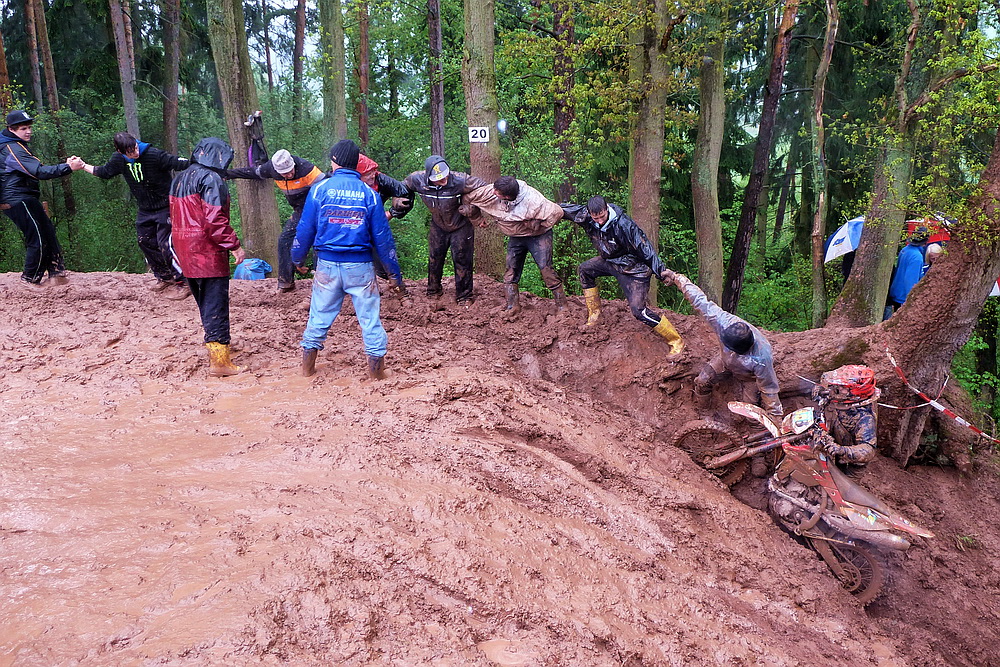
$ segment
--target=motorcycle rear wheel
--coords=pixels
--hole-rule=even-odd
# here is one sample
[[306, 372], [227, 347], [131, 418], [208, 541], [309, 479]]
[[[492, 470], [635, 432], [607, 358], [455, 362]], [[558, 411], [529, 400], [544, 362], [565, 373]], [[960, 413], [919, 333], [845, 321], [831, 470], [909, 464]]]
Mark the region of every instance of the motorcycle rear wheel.
[[[885, 572], [873, 554], [866, 549], [859, 546], [840, 543], [828, 542], [832, 555], [837, 561], [841, 569], [839, 573], [832, 568], [834, 575], [845, 589], [853, 595], [864, 606], [872, 602], [880, 594], [885, 578]], [[828, 557], [818, 550], [821, 556]]]
[[[694, 462], [703, 468], [710, 459], [744, 448], [743, 438], [732, 428], [721, 423], [709, 420], [696, 420], [685, 423], [674, 435], [671, 444], [688, 453]], [[721, 480], [727, 486], [731, 486], [744, 477], [748, 467], [748, 459], [740, 459], [721, 468], [706, 469]]]

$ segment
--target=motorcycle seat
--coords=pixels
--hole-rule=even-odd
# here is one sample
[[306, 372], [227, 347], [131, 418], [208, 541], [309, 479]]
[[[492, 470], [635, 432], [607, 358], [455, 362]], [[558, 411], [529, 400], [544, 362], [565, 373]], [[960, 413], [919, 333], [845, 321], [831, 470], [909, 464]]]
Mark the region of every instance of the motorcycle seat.
[[851, 503], [872, 508], [884, 514], [889, 514], [890, 510], [881, 500], [863, 488], [857, 485], [835, 465], [830, 465], [829, 467], [831, 474], [839, 489], [844, 500]]

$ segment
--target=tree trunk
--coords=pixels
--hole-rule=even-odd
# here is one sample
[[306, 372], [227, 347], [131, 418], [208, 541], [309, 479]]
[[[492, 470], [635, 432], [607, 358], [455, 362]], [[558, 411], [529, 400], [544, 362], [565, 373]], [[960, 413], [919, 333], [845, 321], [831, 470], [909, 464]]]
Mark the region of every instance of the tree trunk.
[[180, 0], [164, 0], [162, 8], [163, 13], [162, 18], [164, 50], [163, 122], [164, 150], [172, 154], [178, 154], [179, 80], [180, 42]]
[[444, 102], [443, 71], [441, 58], [442, 46], [442, 33], [440, 11], [440, 0], [427, 0], [429, 54], [428, 63], [428, 78], [430, 90], [431, 146], [431, 154], [445, 156], [445, 125]]
[[814, 216], [813, 209], [814, 200], [813, 192], [812, 169], [804, 168], [801, 173], [801, 185], [799, 199], [799, 206], [795, 222], [795, 231], [793, 241], [794, 254], [799, 257], [811, 257], [811, 228]]
[[320, 44], [323, 55], [323, 75], [322, 80], [323, 102], [323, 125], [327, 136], [332, 138], [331, 143], [347, 137], [345, 58], [344, 33], [343, 17], [340, 0], [319, 0], [320, 21], [321, 25]]
[[128, 61], [130, 69], [133, 73], [133, 80], [136, 69], [135, 45], [133, 37], [132, 22], [132, 12], [130, 0], [121, 0], [121, 10], [123, 13], [123, 28], [125, 36], [125, 41], [128, 57]]
[[40, 64], [38, 53], [37, 30], [34, 7], [35, 0], [25, 0], [25, 19], [27, 38], [27, 46], [30, 72], [32, 83], [32, 90], [35, 103], [36, 113], [40, 115], [44, 112], [44, 97], [42, 88]]
[[[238, 167], [247, 160], [249, 142], [243, 122], [247, 114], [260, 107], [248, 53], [242, 0], [207, 0], [209, 36], [215, 61], [223, 109], [231, 145], [234, 149]], [[273, 187], [270, 181], [236, 180], [243, 242], [249, 256], [262, 258], [273, 266], [277, 266], [277, 243], [279, 228], [279, 217]]]
[[912, 140], [906, 139], [883, 148], [873, 184], [873, 195], [851, 272], [830, 315], [830, 324], [834, 326], [862, 326], [879, 322], [882, 318], [900, 234], [905, 222], [905, 208], [912, 168]]
[[554, 131], [562, 161], [562, 169], [566, 179], [558, 186], [557, 199], [563, 202], [571, 201], [575, 197], [576, 191], [574, 175], [575, 161], [571, 129], [575, 114], [573, 95], [575, 80], [575, 69], [572, 54], [572, 49], [575, 39], [574, 12], [574, 0], [556, 0], [553, 4], [553, 33], [555, 37], [552, 84], [554, 125]]
[[141, 140], [139, 124], [137, 100], [134, 87], [135, 73], [125, 28], [126, 19], [123, 13], [122, 0], [109, 0], [109, 7], [115, 42], [124, 112], [127, 131], [138, 140]]
[[[60, 162], [65, 162], [67, 157], [60, 113], [61, 108], [58, 97], [58, 92], [53, 61], [48, 36], [46, 19], [43, 7], [43, 0], [35, 0], [34, 7], [38, 41], [40, 49], [45, 77], [48, 100], [57, 135], [57, 156]], [[71, 178], [60, 178], [60, 183], [62, 187], [66, 214], [71, 218], [77, 213]]]
[[396, 67], [396, 55], [395, 53], [396, 41], [389, 39], [386, 45], [386, 58], [387, 62], [386, 73], [387, 84], [389, 89], [389, 103], [388, 114], [390, 118], [395, 119], [399, 118], [400, 114], [399, 107], [399, 73]]
[[764, 176], [761, 186], [756, 209], [755, 238], [756, 236], [756, 254], [755, 265], [762, 269], [766, 260], [767, 244], [767, 225], [769, 209], [770, 195], [770, 167], [764, 171]]
[[[629, 178], [631, 197], [630, 202], [631, 216], [648, 237], [654, 248], [659, 248], [660, 188], [663, 159], [667, 80], [670, 76], [670, 64], [665, 56], [671, 30], [680, 19], [671, 19], [670, 14], [675, 5], [664, 0], [646, 0], [644, 7], [646, 15], [638, 20], [642, 23], [634, 35], [630, 66], [630, 76], [643, 92], [635, 102], [630, 150]], [[656, 306], [658, 281], [652, 279], [647, 299], [651, 306]]]
[[0, 32], [0, 113], [5, 115], [11, 110], [12, 100], [9, 75], [2, 32]]
[[368, 104], [370, 80], [369, 14], [367, 0], [359, 0], [358, 5], [359, 37], [357, 48], [357, 70], [359, 90], [359, 96], [356, 102], [359, 141], [363, 151], [367, 150], [367, 146], [369, 139], [369, 113]]
[[812, 319], [813, 328], [822, 326], [826, 316], [826, 303], [827, 299], [825, 283], [824, 244], [826, 233], [826, 223], [828, 204], [828, 193], [827, 170], [823, 113], [825, 96], [825, 87], [839, 25], [839, 9], [836, 0], [827, 0], [827, 23], [822, 53], [814, 81], [813, 92], [812, 132], [814, 183], [816, 201], [812, 231], [812, 278], [813, 296]]
[[[266, 0], [261, 0], [261, 14], [263, 22], [263, 35], [268, 84], [268, 91], [273, 93], [274, 85], [274, 78], [271, 49], [271, 43], [269, 31], [269, 27], [268, 12]], [[321, 17], [322, 15], [322, 3], [321, 5]], [[321, 29], [325, 30], [325, 26]]]
[[[463, 53], [462, 79], [466, 100], [466, 114], [469, 127], [486, 127], [489, 132], [489, 141], [485, 143], [470, 143], [471, 173], [489, 182], [495, 181], [500, 175], [500, 147], [496, 132], [499, 115], [494, 64], [494, 45], [495, 5], [494, 0], [465, 0], [465, 41]], [[500, 280], [505, 270], [504, 249], [504, 236], [494, 224], [476, 231], [475, 246], [475, 260], [477, 271]]]
[[791, 144], [786, 160], [785, 173], [783, 177], [781, 190], [776, 211], [775, 223], [772, 234], [771, 245], [776, 246], [780, 238], [783, 226], [789, 198], [791, 191], [794, 187], [796, 160], [797, 153], [796, 146], [797, 140], [793, 138]]
[[698, 130], [692, 161], [691, 180], [698, 263], [698, 284], [708, 297], [717, 303], [721, 297], [724, 273], [721, 222], [719, 207], [719, 165], [725, 129], [724, 47], [725, 37], [718, 14], [711, 10], [706, 17], [706, 27], [710, 34], [700, 69], [699, 98], [700, 106]]
[[306, 0], [297, 0], [295, 15], [295, 28], [293, 50], [293, 95], [291, 115], [293, 124], [293, 132], [297, 132], [299, 128], [299, 122], [302, 116], [303, 96], [303, 65], [306, 17]]
[[777, 108], [782, 86], [790, 41], [800, 0], [785, 0], [784, 8], [764, 95], [752, 170], [746, 190], [733, 249], [726, 275], [721, 307], [735, 313], [740, 299], [759, 197], [769, 163]]

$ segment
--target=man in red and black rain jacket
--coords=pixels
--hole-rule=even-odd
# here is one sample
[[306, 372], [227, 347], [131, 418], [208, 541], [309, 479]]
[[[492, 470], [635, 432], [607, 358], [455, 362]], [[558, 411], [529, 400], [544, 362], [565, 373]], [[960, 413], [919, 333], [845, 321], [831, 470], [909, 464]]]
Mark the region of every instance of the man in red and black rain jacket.
[[172, 224], [172, 244], [178, 261], [198, 306], [205, 334], [204, 340], [210, 355], [210, 376], [233, 375], [241, 371], [229, 359], [230, 330], [229, 307], [230, 252], [238, 265], [246, 256], [230, 223], [230, 198], [227, 184], [221, 175], [233, 159], [233, 149], [219, 138], [205, 138], [200, 141], [192, 154], [190, 167], [176, 176], [171, 185], [169, 199]]

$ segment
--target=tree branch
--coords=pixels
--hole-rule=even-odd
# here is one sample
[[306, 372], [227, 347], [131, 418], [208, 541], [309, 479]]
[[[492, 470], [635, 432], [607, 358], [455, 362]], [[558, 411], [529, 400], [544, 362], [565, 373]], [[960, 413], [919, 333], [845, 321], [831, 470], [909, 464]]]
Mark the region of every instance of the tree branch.
[[966, 68], [959, 68], [938, 80], [936, 83], [921, 93], [907, 109], [904, 120], [907, 122], [915, 115], [917, 109], [928, 102], [931, 95], [957, 80], [974, 73], [978, 73], [982, 74], [1000, 69], [1000, 64], [995, 63], [972, 69]]

